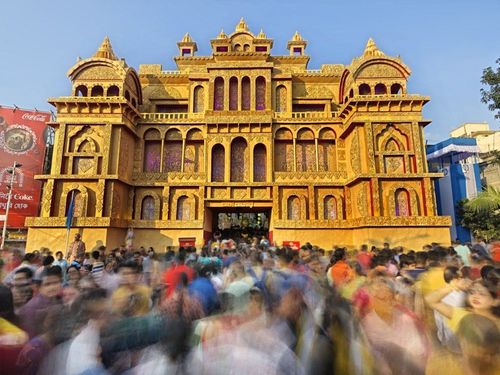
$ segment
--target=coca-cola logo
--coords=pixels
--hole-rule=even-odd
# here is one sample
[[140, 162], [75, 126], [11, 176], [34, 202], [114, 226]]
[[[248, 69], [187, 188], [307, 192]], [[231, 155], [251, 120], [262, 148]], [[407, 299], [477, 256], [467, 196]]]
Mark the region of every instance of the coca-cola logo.
[[22, 119], [24, 120], [35, 121], [40, 121], [45, 122], [46, 120], [46, 115], [40, 114], [26, 113], [22, 115]]

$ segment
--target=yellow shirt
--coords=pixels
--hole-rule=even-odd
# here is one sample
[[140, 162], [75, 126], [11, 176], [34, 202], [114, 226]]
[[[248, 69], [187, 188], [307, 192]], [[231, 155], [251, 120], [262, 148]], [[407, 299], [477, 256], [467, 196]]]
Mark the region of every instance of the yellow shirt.
[[133, 290], [126, 286], [119, 287], [112, 295], [112, 304], [113, 312], [121, 315], [132, 316], [138, 316], [147, 314], [149, 312], [151, 303], [151, 289], [144, 285], [135, 285]]
[[424, 296], [432, 292], [445, 287], [447, 285], [444, 279], [444, 269], [441, 267], [432, 267], [427, 271], [421, 274], [420, 278], [421, 282], [421, 291]]
[[455, 307], [454, 309], [453, 307], [451, 319], [449, 319], [447, 323], [449, 327], [455, 334], [457, 333], [459, 328], [460, 322], [465, 316], [471, 313], [468, 309], [459, 307]]

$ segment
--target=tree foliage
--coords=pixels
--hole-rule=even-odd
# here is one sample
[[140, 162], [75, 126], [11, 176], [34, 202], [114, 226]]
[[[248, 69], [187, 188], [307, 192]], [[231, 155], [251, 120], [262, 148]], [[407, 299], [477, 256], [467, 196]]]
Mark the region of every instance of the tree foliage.
[[482, 237], [488, 240], [494, 238], [500, 238], [500, 209], [491, 210], [477, 210], [470, 205], [471, 201], [466, 199], [459, 202], [457, 206], [457, 212], [458, 220], [462, 226], [470, 230], [475, 237]]
[[483, 74], [481, 80], [481, 84], [488, 86], [488, 88], [483, 88], [480, 90], [481, 94], [481, 101], [488, 105], [488, 109], [493, 112], [495, 112], [495, 118], [500, 119], [500, 58], [495, 61], [498, 65], [495, 71], [493, 67], [489, 67], [483, 70]]

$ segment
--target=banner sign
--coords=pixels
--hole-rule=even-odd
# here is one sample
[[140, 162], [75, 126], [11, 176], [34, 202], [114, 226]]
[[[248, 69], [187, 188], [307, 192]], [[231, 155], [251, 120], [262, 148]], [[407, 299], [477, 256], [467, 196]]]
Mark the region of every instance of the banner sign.
[[37, 216], [40, 197], [41, 182], [34, 180], [34, 175], [41, 174], [43, 170], [47, 132], [46, 124], [50, 119], [50, 112], [30, 111], [12, 108], [0, 108], [0, 214], [5, 214], [7, 203], [11, 174], [7, 172], [15, 162], [23, 166], [16, 168], [7, 226], [11, 228], [25, 228], [25, 218], [31, 216]]

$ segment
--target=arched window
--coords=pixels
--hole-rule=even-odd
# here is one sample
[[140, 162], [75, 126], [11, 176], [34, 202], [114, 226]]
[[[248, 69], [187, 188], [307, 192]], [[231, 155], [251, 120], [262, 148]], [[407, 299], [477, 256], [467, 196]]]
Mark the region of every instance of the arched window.
[[287, 112], [287, 90], [285, 86], [283, 85], [279, 85], [276, 89], [276, 112]]
[[301, 205], [300, 200], [297, 196], [293, 195], [288, 198], [287, 203], [287, 220], [300, 220], [301, 216]]
[[316, 168], [316, 154], [315, 149], [314, 134], [311, 129], [307, 128], [301, 128], [297, 134], [296, 149], [297, 167], [297, 171], [305, 172], [308, 171], [314, 171]]
[[190, 220], [191, 216], [189, 200], [187, 196], [182, 196], [177, 200], [177, 205], [176, 220]]
[[200, 172], [203, 170], [204, 150], [204, 141], [202, 133], [199, 129], [192, 129], [187, 133], [185, 146], [184, 165], [184, 172], [193, 173]]
[[194, 90], [193, 111], [196, 113], [204, 112], [204, 87], [200, 85], [197, 85]]
[[410, 199], [410, 197], [409, 192], [405, 189], [398, 189], [397, 191], [396, 189], [394, 200], [395, 198], [395, 215], [398, 216], [411, 216]]
[[333, 130], [329, 128], [325, 128], [320, 131], [319, 135], [318, 144], [318, 163], [320, 171], [336, 171], [336, 151], [335, 134]]
[[127, 101], [130, 101], [130, 93], [127, 91], [125, 91], [125, 97]]
[[214, 86], [214, 110], [216, 111], [220, 111], [224, 110], [224, 81], [222, 77], [218, 77], [215, 79]]
[[224, 147], [220, 144], [216, 144], [212, 149], [212, 160], [211, 173], [212, 179], [211, 177], [212, 182], [223, 182], [225, 173], [225, 152]]
[[249, 77], [243, 77], [241, 84], [241, 96], [242, 96], [241, 100], [241, 104], [242, 110], [250, 110], [250, 81]]
[[267, 156], [266, 147], [262, 144], [258, 144], [254, 147], [253, 158], [253, 170], [254, 182], [266, 182], [266, 162]]
[[164, 153], [164, 160], [163, 164], [164, 168], [164, 172], [181, 172], [182, 154], [182, 136], [179, 130], [174, 128], [167, 131], [165, 138]]
[[330, 195], [329, 195], [324, 198], [324, 219], [327, 220], [336, 220], [338, 216], [337, 215], [337, 202], [334, 196]]
[[151, 196], [147, 196], [143, 198], [141, 206], [141, 219], [144, 220], [155, 220], [155, 199]]
[[107, 95], [108, 97], [119, 96], [119, 90], [118, 86], [114, 85], [111, 85], [107, 90]]
[[245, 181], [247, 167], [246, 162], [247, 146], [247, 142], [242, 137], [238, 137], [232, 141], [231, 146], [231, 157], [230, 180], [232, 182], [241, 182]]
[[240, 44], [235, 44], [234, 47], [234, 51], [238, 52], [242, 51], [240, 50], [242, 49]]
[[238, 79], [235, 77], [231, 77], [229, 84], [229, 110], [234, 111], [238, 109]]
[[88, 90], [86, 86], [84, 85], [79, 85], [75, 90], [75, 95], [77, 96], [86, 97], [88, 94]]
[[97, 85], [99, 86], [96, 86], [92, 87], [91, 91], [91, 95], [92, 97], [103, 96], [104, 93], [103, 88], [104, 87]]
[[385, 85], [380, 83], [376, 85], [374, 91], [375, 91], [375, 95], [383, 95], [387, 94], [387, 89]]
[[289, 129], [285, 128], [281, 128], [276, 131], [274, 141], [274, 167], [275, 171], [280, 172], [290, 172], [294, 170], [293, 165], [294, 161], [293, 156], [294, 153], [293, 148], [293, 140], [292, 133]]
[[248, 44], [244, 44], [243, 48], [244, 52], [248, 52], [250, 50], [250, 46]]
[[72, 198], [74, 202], [73, 205], [73, 217], [82, 217], [86, 216], [84, 202], [83, 194], [77, 189], [75, 189], [68, 192], [66, 200], [66, 215], [64, 216], [68, 216], [70, 204], [72, 204], [71, 203]]
[[264, 77], [260, 76], [256, 78], [256, 110], [265, 110], [266, 85], [266, 82]]
[[150, 129], [145, 132], [144, 137], [144, 147], [143, 170], [145, 172], [160, 172], [161, 154], [161, 143], [160, 134], [157, 129]]
[[359, 87], [359, 95], [370, 95], [371, 93], [371, 89], [369, 85], [367, 84], [361, 84]]
[[391, 94], [395, 95], [399, 95], [402, 94], [402, 86], [400, 84], [396, 83], [391, 86]]

